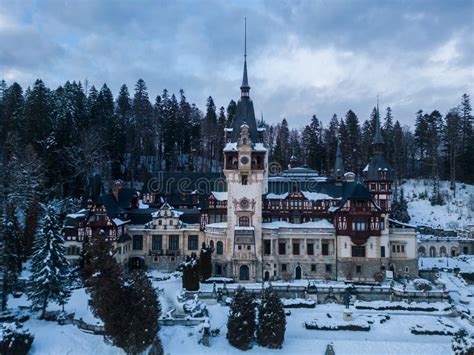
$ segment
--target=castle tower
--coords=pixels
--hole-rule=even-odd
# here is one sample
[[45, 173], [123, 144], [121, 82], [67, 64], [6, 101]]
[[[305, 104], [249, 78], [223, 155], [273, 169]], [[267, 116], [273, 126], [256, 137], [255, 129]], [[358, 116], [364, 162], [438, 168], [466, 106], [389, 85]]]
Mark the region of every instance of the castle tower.
[[227, 237], [225, 249], [228, 272], [236, 279], [240, 281], [262, 281], [262, 195], [267, 192], [267, 150], [263, 143], [262, 130], [257, 128], [253, 104], [249, 94], [250, 88], [248, 82], [246, 56], [246, 46], [245, 44], [243, 78], [241, 88], [241, 97], [238, 102], [232, 128], [226, 130], [226, 145], [224, 149], [224, 173], [226, 177], [227, 187]]
[[375, 119], [375, 133], [372, 144], [372, 156], [369, 162], [363, 171], [364, 181], [379, 207], [385, 212], [389, 213], [391, 209], [391, 204], [392, 186], [394, 179], [394, 172], [391, 166], [386, 160], [384, 156], [384, 141], [381, 130], [378, 102], [377, 105]]

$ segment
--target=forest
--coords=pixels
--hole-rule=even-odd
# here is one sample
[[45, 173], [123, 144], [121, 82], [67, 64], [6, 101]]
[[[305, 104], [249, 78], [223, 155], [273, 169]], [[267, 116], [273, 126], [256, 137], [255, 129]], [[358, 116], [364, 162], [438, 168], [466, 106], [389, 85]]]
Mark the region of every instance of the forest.
[[[93, 183], [98, 177], [106, 185], [116, 179], [139, 182], [161, 171], [220, 171], [224, 144], [224, 128], [231, 126], [237, 105], [234, 100], [218, 108], [212, 97], [208, 97], [206, 107], [202, 110], [188, 101], [183, 90], [176, 95], [165, 90], [152, 101], [144, 80], [138, 80], [132, 92], [123, 84], [116, 97], [105, 83], [99, 90], [87, 82], [67, 82], [54, 90], [47, 87], [39, 78], [33, 85], [24, 90], [19, 84], [0, 81], [0, 139], [3, 197], [9, 196], [18, 208], [36, 199], [60, 199], [90, 195]], [[420, 178], [446, 179], [451, 181], [474, 182], [474, 137], [472, 109], [469, 94], [460, 95], [459, 105], [451, 109], [445, 114], [435, 110], [425, 112], [421, 109], [413, 115], [413, 127], [402, 126], [389, 106], [379, 111], [385, 145], [385, 155], [396, 171], [397, 179]], [[258, 124], [267, 128], [266, 142], [270, 152], [270, 161], [279, 163], [284, 170], [293, 155], [300, 164], [317, 170], [322, 176], [331, 174], [335, 159], [337, 139], [340, 138], [345, 170], [360, 174], [370, 158], [376, 111], [375, 106], [369, 118], [360, 118], [351, 110], [339, 116], [335, 113], [326, 126], [316, 115], [308, 115], [308, 124], [300, 128], [290, 128], [286, 117], [279, 124], [268, 124], [261, 119]]]

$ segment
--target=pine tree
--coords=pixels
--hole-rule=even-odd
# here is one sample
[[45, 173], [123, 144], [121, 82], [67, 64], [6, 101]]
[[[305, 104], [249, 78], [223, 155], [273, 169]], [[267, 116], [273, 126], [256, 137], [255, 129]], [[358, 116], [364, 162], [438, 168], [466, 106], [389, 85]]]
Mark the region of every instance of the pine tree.
[[347, 153], [347, 160], [348, 164], [344, 165], [348, 170], [353, 172], [357, 174], [361, 172], [361, 158], [360, 160], [361, 150], [360, 146], [361, 138], [361, 133], [358, 118], [352, 110], [349, 110], [346, 115], [345, 122], [347, 133], [347, 140], [346, 145], [348, 146]]
[[275, 146], [273, 152], [273, 157], [272, 157], [274, 161], [279, 163], [282, 169], [283, 170], [287, 169], [289, 162], [290, 155], [289, 154], [289, 149], [290, 141], [289, 143], [290, 135], [287, 120], [284, 118], [281, 123], [277, 128], [277, 132]]
[[324, 130], [324, 137], [323, 142], [325, 151], [326, 161], [326, 171], [331, 172], [334, 168], [335, 159], [336, 155], [336, 151], [338, 136], [339, 121], [336, 114], [334, 114], [329, 124], [328, 128]]
[[182, 282], [183, 288], [189, 291], [198, 291], [200, 286], [199, 282], [200, 278], [199, 270], [199, 262], [194, 254], [190, 257], [188, 256], [183, 264], [183, 275]]
[[392, 205], [391, 216], [393, 219], [403, 223], [407, 223], [409, 222], [411, 218], [408, 212], [408, 203], [404, 195], [404, 191], [403, 187], [400, 191], [400, 197], [398, 197], [398, 195], [396, 191], [394, 192]]
[[242, 350], [247, 350], [251, 348], [254, 339], [255, 325], [255, 309], [252, 296], [246, 292], [245, 288], [239, 287], [235, 292], [233, 301], [230, 307], [227, 325], [227, 339], [231, 345]]
[[59, 223], [55, 211], [50, 205], [42, 222], [42, 227], [35, 240], [34, 251], [32, 259], [32, 273], [30, 279], [31, 290], [28, 297], [31, 301], [31, 306], [33, 310], [41, 310], [41, 319], [44, 315], [48, 304], [53, 301], [63, 306], [68, 300], [70, 293], [68, 286], [69, 265], [65, 255], [64, 241]]
[[3, 290], [2, 295], [4, 298], [2, 301], [2, 305], [6, 307], [8, 295], [15, 291], [18, 281], [18, 277], [21, 271], [21, 230], [16, 215], [16, 209], [14, 205], [10, 205], [5, 213], [0, 229], [0, 233], [3, 234], [3, 248], [1, 258], [1, 264], [3, 268]]
[[260, 346], [277, 349], [281, 348], [284, 340], [286, 325], [285, 313], [282, 302], [272, 288], [268, 288], [264, 290], [260, 304], [258, 308], [258, 316], [257, 339]]
[[158, 335], [159, 327], [158, 319], [161, 313], [161, 307], [155, 290], [151, 282], [143, 271], [138, 270], [130, 273], [125, 278], [115, 297], [109, 301], [114, 303], [111, 311], [103, 318], [104, 324], [105, 337], [115, 345], [124, 349], [127, 354], [137, 354], [141, 353], [153, 343]]
[[226, 126], [227, 127], [231, 128], [233, 123], [233, 120], [237, 110], [237, 105], [235, 101], [233, 100], [231, 100], [226, 110], [227, 117]]
[[473, 353], [474, 348], [469, 340], [468, 335], [469, 335], [466, 330], [462, 328], [457, 332], [454, 335], [452, 339], [451, 347], [453, 351], [454, 355], [468, 355]]
[[394, 128], [393, 123], [393, 116], [391, 108], [387, 106], [385, 120], [382, 131], [383, 136], [385, 145], [385, 155], [389, 163], [393, 166], [394, 162], [394, 137], [393, 133]]
[[199, 260], [199, 267], [200, 277], [201, 281], [204, 281], [211, 277], [212, 273], [212, 255], [213, 249], [209, 247], [206, 247], [205, 243], [203, 243], [200, 253]]

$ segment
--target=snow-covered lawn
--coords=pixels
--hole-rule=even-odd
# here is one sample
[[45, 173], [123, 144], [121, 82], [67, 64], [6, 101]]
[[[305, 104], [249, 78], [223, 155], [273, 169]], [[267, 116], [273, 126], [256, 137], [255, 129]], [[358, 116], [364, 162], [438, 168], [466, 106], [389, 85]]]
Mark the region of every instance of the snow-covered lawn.
[[441, 270], [444, 269], [450, 269], [459, 268], [461, 272], [474, 272], [474, 256], [470, 255], [464, 255], [460, 256], [447, 258], [445, 257], [423, 257], [419, 258], [418, 262], [420, 270], [430, 270], [435, 267]]
[[[408, 202], [408, 211], [411, 218], [410, 224], [421, 225], [427, 225], [436, 228], [450, 229], [454, 230], [459, 228], [463, 228], [468, 224], [474, 223], [474, 212], [471, 205], [474, 194], [474, 185], [456, 183], [456, 198], [454, 198], [453, 193], [449, 188], [449, 182], [445, 181], [440, 181], [440, 191], [445, 200], [446, 204], [441, 206], [431, 206], [430, 199], [433, 188], [432, 181], [428, 180], [409, 180], [400, 186], [404, 190], [405, 196]], [[422, 198], [424, 194], [426, 197]]]
[[[304, 324], [317, 319], [327, 319], [329, 314], [335, 319], [341, 319], [345, 306], [335, 304], [318, 304], [315, 308], [292, 309], [287, 321], [285, 341], [281, 350], [271, 350], [255, 345], [247, 354], [324, 354], [327, 344], [333, 343], [336, 354], [382, 354], [451, 354], [451, 337], [439, 335], [416, 335], [411, 333], [410, 328], [419, 327], [425, 328], [438, 324], [449, 324], [456, 328], [464, 327], [472, 334], [473, 330], [466, 320], [458, 318], [449, 318], [441, 312], [423, 312], [362, 310], [351, 307], [355, 322], [375, 319], [369, 330], [364, 332], [350, 331], [329, 331], [305, 329]], [[40, 321], [34, 315], [25, 325], [35, 337], [31, 354], [123, 354], [122, 350], [105, 343], [102, 336], [85, 333], [73, 325], [61, 326], [54, 322]], [[200, 354], [242, 354], [242, 352], [230, 346], [226, 339], [226, 326], [229, 307], [218, 304], [207, 304], [211, 329], [220, 329], [220, 335], [211, 338], [211, 347], [206, 347], [197, 343], [201, 337], [200, 326], [187, 327], [183, 326], [162, 326], [160, 332], [165, 354], [175, 355]], [[175, 275], [152, 272], [151, 276], [155, 278], [154, 285], [159, 291], [163, 314], [174, 308], [178, 314], [183, 312], [183, 304], [176, 299], [181, 291], [181, 277]], [[69, 303], [65, 307], [68, 312], [76, 311], [76, 319], [81, 317], [89, 322], [97, 321], [90, 312], [88, 305], [88, 296], [82, 288], [74, 291]], [[20, 305], [28, 306], [28, 300], [23, 296], [17, 299], [10, 298], [9, 307], [15, 307]], [[391, 317], [381, 324], [378, 320], [383, 313]], [[213, 288], [208, 283], [203, 288]], [[51, 305], [50, 310], [60, 308]]]

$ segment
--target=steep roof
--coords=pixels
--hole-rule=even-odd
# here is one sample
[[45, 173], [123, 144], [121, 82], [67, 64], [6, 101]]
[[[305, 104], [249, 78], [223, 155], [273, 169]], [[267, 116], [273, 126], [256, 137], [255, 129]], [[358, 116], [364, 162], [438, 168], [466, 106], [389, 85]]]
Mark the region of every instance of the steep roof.
[[258, 143], [258, 138], [257, 127], [254, 109], [253, 102], [249, 97], [242, 97], [238, 102], [235, 116], [234, 116], [232, 133], [230, 138], [232, 142], [237, 142], [240, 136], [240, 127], [245, 124], [249, 126], [249, 134], [251, 139], [253, 143]]
[[385, 180], [392, 181], [394, 180], [394, 171], [391, 166], [386, 160], [383, 154], [375, 154], [371, 157], [369, 162], [363, 171], [365, 180], [370, 181], [374, 181], [381, 180], [380, 173], [382, 171], [386, 171], [386, 176]]

